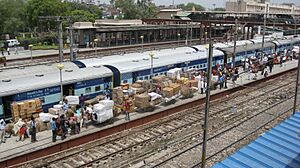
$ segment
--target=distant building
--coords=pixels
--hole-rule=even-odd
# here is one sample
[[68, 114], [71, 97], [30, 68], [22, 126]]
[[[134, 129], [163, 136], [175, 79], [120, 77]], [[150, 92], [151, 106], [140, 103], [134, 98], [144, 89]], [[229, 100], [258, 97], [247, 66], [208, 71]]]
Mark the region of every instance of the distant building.
[[295, 4], [290, 3], [278, 4], [274, 4], [270, 3], [270, 0], [230, 0], [226, 2], [226, 11], [243, 12], [262, 12], [275, 13], [294, 14], [300, 14], [300, 7], [295, 5]]
[[175, 17], [173, 16], [180, 14], [178, 13], [182, 12], [182, 9], [162, 9], [157, 13], [156, 18], [166, 19], [170, 19]]

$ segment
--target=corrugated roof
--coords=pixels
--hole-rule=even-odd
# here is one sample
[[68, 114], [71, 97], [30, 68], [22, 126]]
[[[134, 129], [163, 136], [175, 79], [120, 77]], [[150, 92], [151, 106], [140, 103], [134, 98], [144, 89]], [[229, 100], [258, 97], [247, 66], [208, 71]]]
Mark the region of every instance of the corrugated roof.
[[243, 148], [233, 155], [229, 157], [225, 160], [213, 166], [213, 168], [300, 168], [300, 112], [297, 113], [277, 126], [266, 133], [250, 144]]

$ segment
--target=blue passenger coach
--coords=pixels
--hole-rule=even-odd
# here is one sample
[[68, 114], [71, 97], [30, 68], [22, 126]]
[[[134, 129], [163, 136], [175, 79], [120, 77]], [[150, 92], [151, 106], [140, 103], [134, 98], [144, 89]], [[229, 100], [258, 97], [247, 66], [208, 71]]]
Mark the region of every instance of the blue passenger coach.
[[[10, 106], [12, 102], [18, 102], [37, 98], [41, 99], [43, 103], [42, 106], [45, 112], [46, 111], [55, 104], [57, 104], [61, 100], [61, 96], [60, 77], [58, 69], [56, 69], [56, 72], [45, 73], [43, 74], [26, 76], [22, 77], [3, 80], [0, 81], [0, 98], [1, 102], [0, 111], [1, 109], [0, 117], [8, 118], [12, 117]], [[107, 68], [103, 66], [80, 69], [76, 66], [76, 68], [63, 70], [62, 75], [63, 95], [75, 95], [79, 96], [82, 94], [88, 99], [104, 93], [108, 89], [112, 88], [112, 72]]]

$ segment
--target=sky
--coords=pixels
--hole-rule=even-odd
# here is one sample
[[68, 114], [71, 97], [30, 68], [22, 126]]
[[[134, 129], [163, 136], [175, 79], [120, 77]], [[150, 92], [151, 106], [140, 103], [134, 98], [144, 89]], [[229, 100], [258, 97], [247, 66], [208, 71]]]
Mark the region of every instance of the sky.
[[[225, 2], [228, 0], [174, 0], [174, 4], [178, 4], [183, 3], [193, 2], [197, 4], [199, 4], [207, 8], [213, 8], [213, 5], [211, 4], [216, 4], [216, 7], [225, 7]], [[271, 3], [281, 4], [282, 3], [294, 3], [299, 6], [300, 6], [300, 0], [271, 0]], [[171, 5], [173, 2], [173, 0], [153, 0], [156, 5]]]

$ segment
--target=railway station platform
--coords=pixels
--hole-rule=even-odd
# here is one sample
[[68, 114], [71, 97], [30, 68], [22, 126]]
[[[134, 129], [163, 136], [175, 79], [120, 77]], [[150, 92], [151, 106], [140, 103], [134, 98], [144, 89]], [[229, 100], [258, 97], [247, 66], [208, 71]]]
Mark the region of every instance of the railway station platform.
[[[125, 121], [125, 115], [120, 115], [116, 117], [113, 123], [105, 123], [97, 125], [90, 125], [87, 129], [82, 127], [80, 134], [72, 135], [67, 135], [67, 139], [61, 141], [59, 136], [54, 144], [52, 141], [52, 134], [51, 130], [40, 132], [37, 133], [37, 142], [33, 143], [30, 142], [30, 139], [26, 139], [22, 143], [21, 141], [17, 142], [18, 137], [14, 136], [10, 138], [6, 139], [6, 143], [0, 144], [0, 167], [5, 167], [37, 158], [46, 155], [60, 151], [80, 145], [83, 142], [87, 142], [116, 133], [120, 131], [129, 129], [139, 125], [147, 123], [154, 120], [154, 115], [162, 115], [167, 116], [162, 112], [169, 110], [186, 103], [193, 101], [197, 101], [197, 103], [199, 99], [205, 99], [205, 94], [196, 93], [193, 98], [178, 101], [174, 104], [167, 106], [161, 106], [152, 112], [145, 112], [137, 113], [139, 112], [130, 113], [130, 121]], [[213, 95], [224, 93], [229, 90], [239, 89], [250, 83], [255, 82], [255, 80], [248, 80], [248, 73], [241, 73], [235, 85], [235, 87], [231, 81], [228, 81], [228, 89], [220, 89], [212, 90], [211, 93]], [[275, 65], [272, 73], [269, 73], [270, 78], [271, 77], [290, 70], [296, 69], [298, 62], [297, 60], [285, 62], [281, 68], [280, 65]], [[259, 73], [258, 73], [257, 74], [257, 80], [266, 78]], [[243, 72], [241, 67], [239, 72]], [[79, 139], [81, 141], [75, 141]]]
[[[26, 59], [24, 58], [30, 59], [32, 55], [32, 57], [38, 57], [52, 55], [59, 55], [59, 51], [57, 50], [51, 49], [53, 50], [32, 50], [32, 54], [30, 50], [24, 50], [20, 48], [18, 51], [18, 54], [15, 54], [15, 50], [16, 49], [12, 48], [10, 50], [10, 55], [5, 51], [4, 50], [4, 55], [8, 61], [9, 60]], [[103, 49], [99, 47], [96, 48], [81, 48], [80, 47], [79, 52], [94, 51], [95, 51], [95, 49], [99, 50]], [[65, 54], [70, 54], [70, 49], [64, 49], [63, 52]]]
[[280, 124], [261, 136], [257, 139], [248, 145], [226, 159], [225, 160], [214, 165], [213, 168], [247, 168], [251, 167], [282, 168], [300, 168], [300, 112], [296, 112], [295, 114]]

